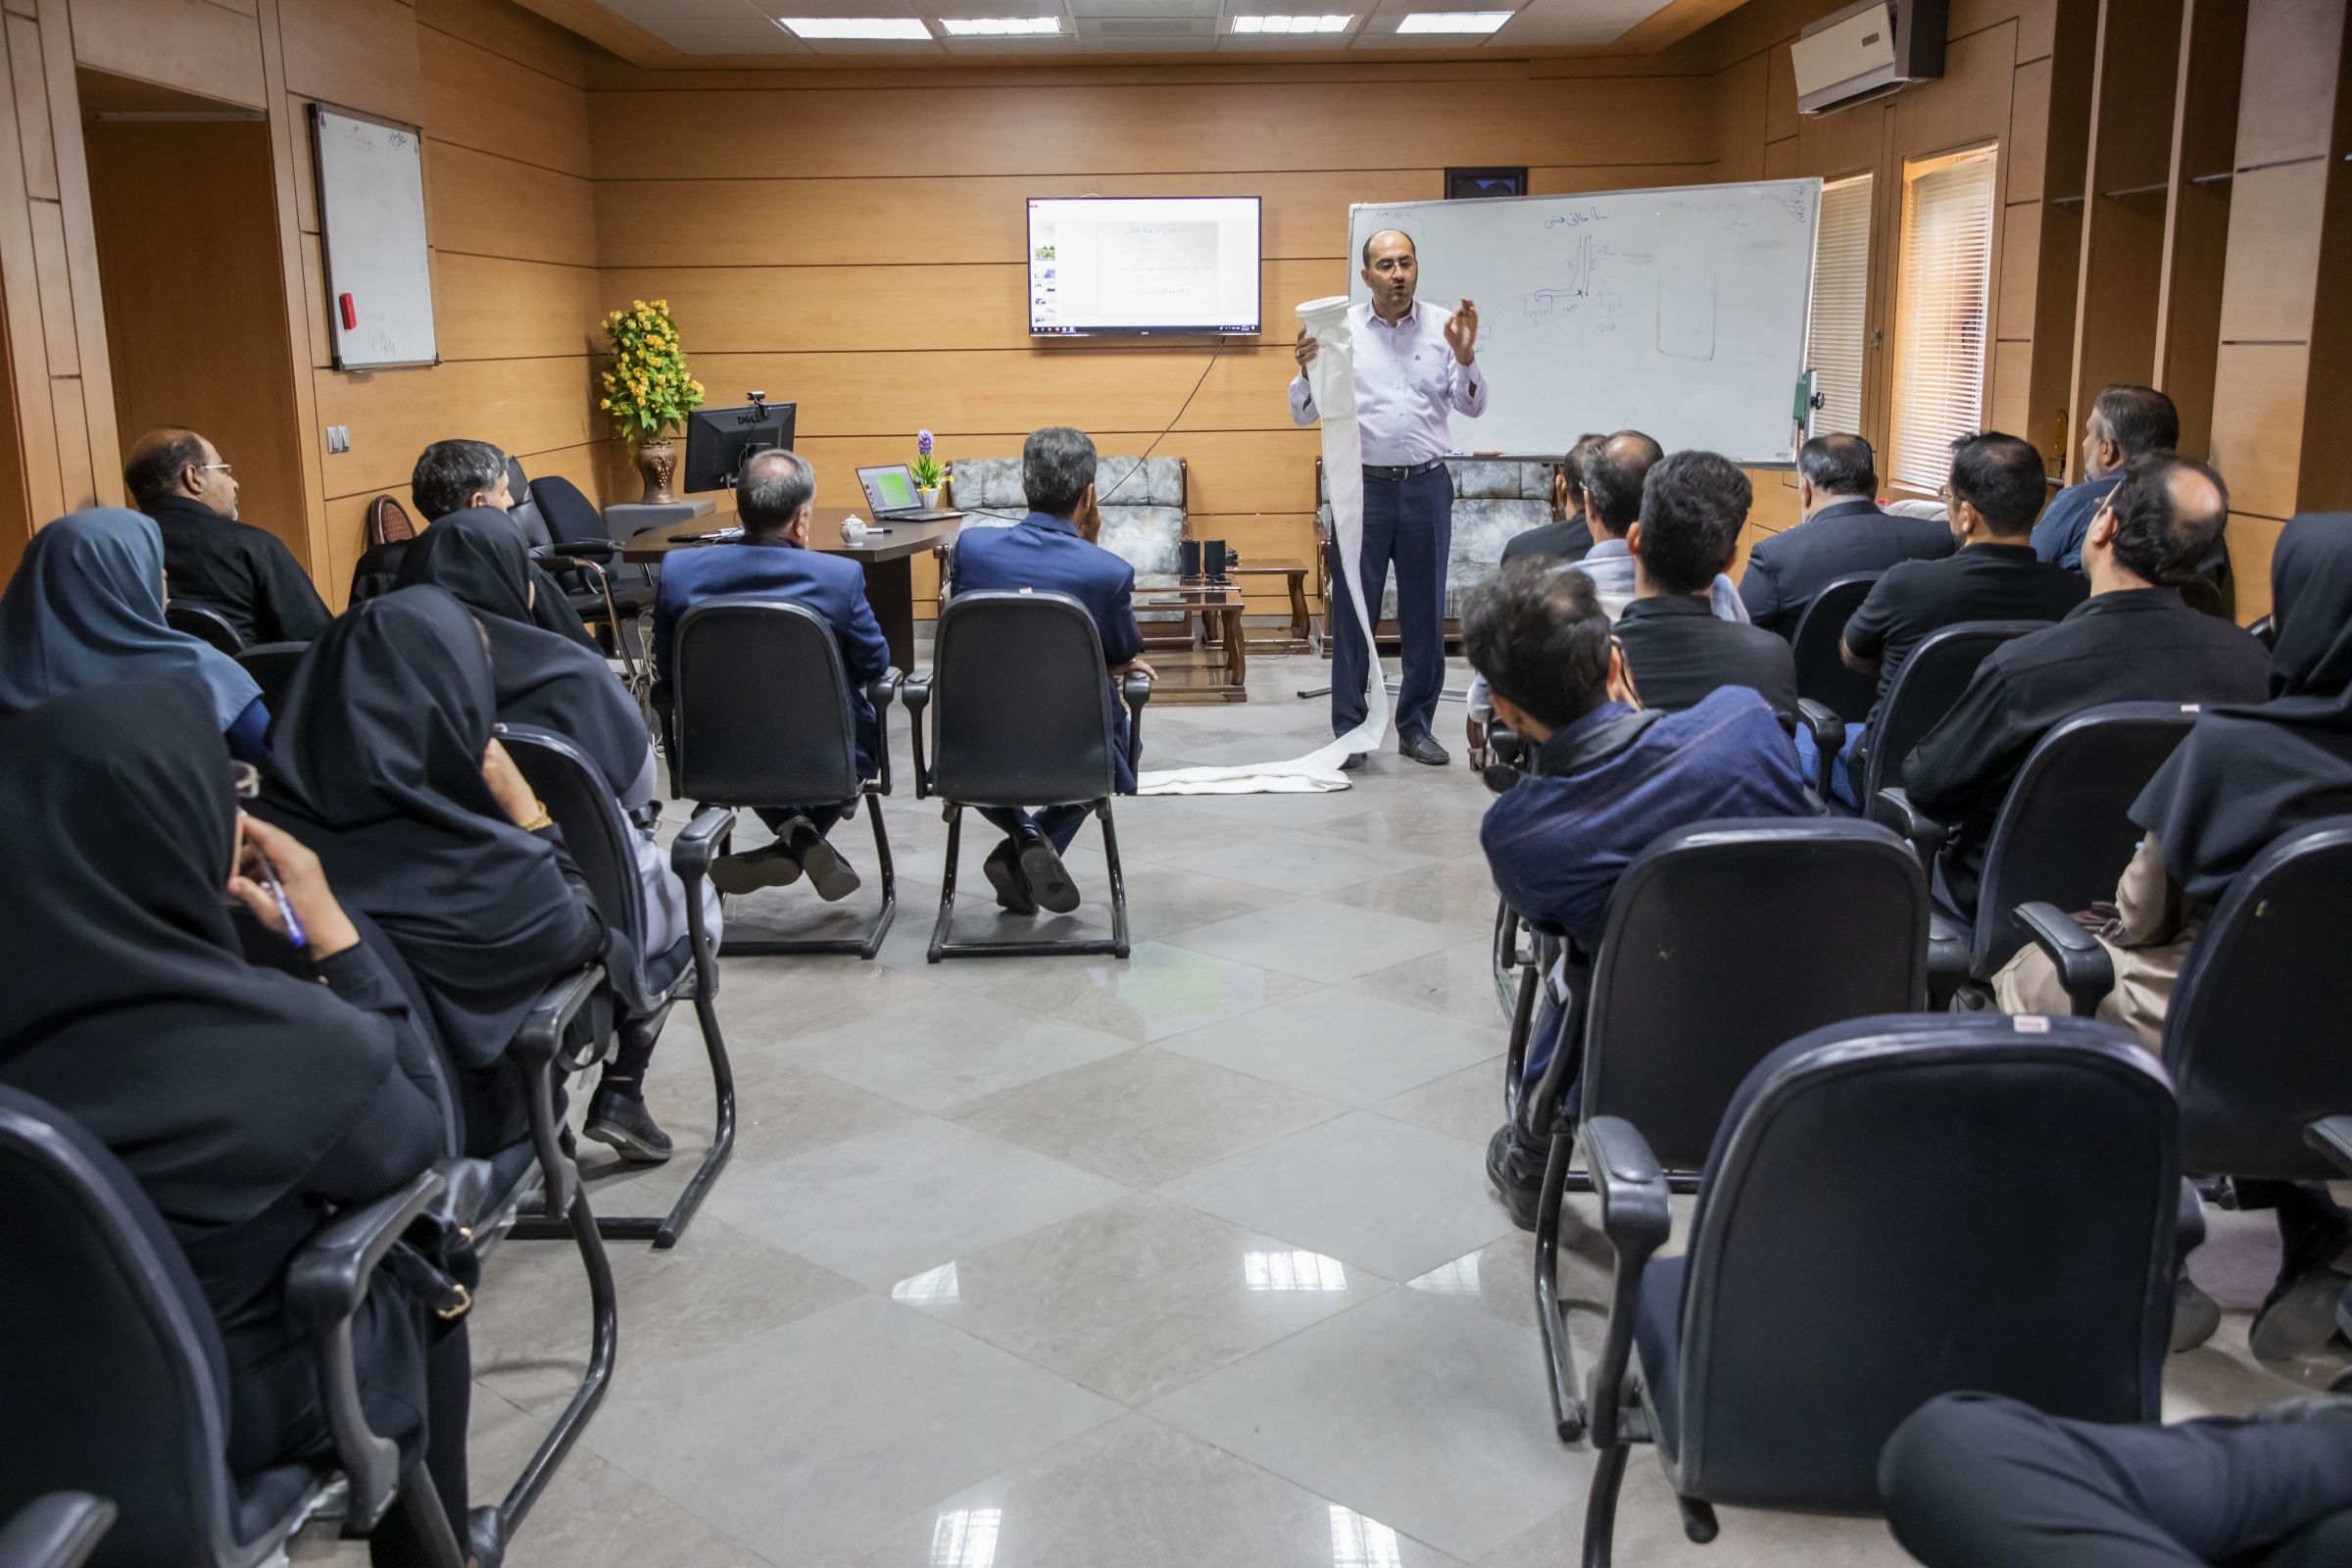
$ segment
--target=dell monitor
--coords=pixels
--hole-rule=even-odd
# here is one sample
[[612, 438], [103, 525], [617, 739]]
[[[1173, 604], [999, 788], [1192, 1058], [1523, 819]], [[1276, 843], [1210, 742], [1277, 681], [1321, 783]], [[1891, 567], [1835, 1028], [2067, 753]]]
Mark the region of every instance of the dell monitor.
[[744, 462], [756, 451], [771, 448], [790, 449], [794, 446], [796, 403], [767, 404], [762, 393], [753, 392], [745, 407], [697, 409], [688, 416], [686, 458], [679, 489], [692, 493], [733, 488]]

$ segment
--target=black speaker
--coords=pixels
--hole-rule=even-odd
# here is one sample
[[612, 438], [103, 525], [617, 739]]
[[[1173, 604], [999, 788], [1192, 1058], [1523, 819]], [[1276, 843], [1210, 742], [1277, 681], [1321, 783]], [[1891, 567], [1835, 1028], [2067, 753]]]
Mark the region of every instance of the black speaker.
[[1186, 539], [1179, 542], [1180, 578], [1187, 582], [1197, 581], [1201, 575], [1202, 552], [1200, 543], [1196, 540]]
[[1227, 568], [1228, 554], [1226, 543], [1223, 539], [1211, 539], [1203, 542], [1200, 548], [1201, 563], [1206, 581], [1221, 584], [1228, 581]]

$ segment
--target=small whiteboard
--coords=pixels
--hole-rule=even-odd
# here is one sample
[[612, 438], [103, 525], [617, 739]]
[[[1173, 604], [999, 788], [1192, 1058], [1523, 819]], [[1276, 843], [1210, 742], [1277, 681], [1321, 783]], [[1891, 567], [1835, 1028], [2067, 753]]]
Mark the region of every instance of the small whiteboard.
[[[1801, 179], [1566, 195], [1353, 206], [1350, 215], [1349, 268], [1374, 231], [1401, 228], [1418, 242], [1421, 300], [1449, 311], [1464, 296], [1479, 308], [1478, 362], [1487, 368], [1492, 403], [1485, 416], [1452, 419], [1453, 439], [1465, 448], [1522, 455], [1560, 455], [1585, 431], [1644, 429], [1670, 450], [1700, 447], [1751, 466], [1787, 465], [1795, 455], [1795, 384], [1804, 370], [1821, 181]], [[1359, 276], [1349, 292], [1359, 303], [1369, 296]]]
[[335, 368], [345, 369], [432, 364], [437, 361], [421, 171], [420, 134], [417, 128], [360, 118], [315, 103], [311, 107], [322, 251]]

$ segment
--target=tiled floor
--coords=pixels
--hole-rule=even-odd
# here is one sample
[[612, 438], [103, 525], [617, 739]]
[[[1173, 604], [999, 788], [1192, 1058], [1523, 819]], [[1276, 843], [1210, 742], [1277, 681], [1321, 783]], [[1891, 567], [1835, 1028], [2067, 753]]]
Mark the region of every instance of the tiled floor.
[[[1592, 1456], [1550, 1435], [1529, 1287], [1532, 1250], [1486, 1189], [1481, 1145], [1498, 1119], [1503, 1027], [1486, 966], [1492, 897], [1475, 837], [1486, 795], [1471, 774], [1377, 757], [1349, 791], [1320, 796], [1130, 800], [1117, 804], [1136, 945], [1130, 958], [924, 961], [945, 828], [906, 786], [905, 715], [895, 717], [902, 789], [885, 809], [902, 872], [900, 918], [880, 957], [730, 959], [718, 1004], [742, 1088], [737, 1155], [680, 1249], [613, 1248], [623, 1317], [613, 1392], [509, 1553], [517, 1568], [842, 1564], [867, 1568], [1407, 1568], [1573, 1562]], [[567, 1247], [514, 1243], [494, 1258], [475, 1316], [477, 1501], [501, 1492], [576, 1375], [585, 1349], [584, 1296]], [[1716, 1546], [1690, 1546], [1653, 1460], [1636, 1457], [1618, 1536], [1621, 1563], [1861, 1565], [1905, 1562], [1879, 1524], [1728, 1512]], [[2261, 1216], [2218, 1214], [2195, 1270], [2231, 1311], [2216, 1345], [2171, 1363], [2172, 1414], [2241, 1410], [2328, 1377], [2333, 1363], [2257, 1369], [2242, 1345], [2276, 1253]], [[1150, 710], [1147, 761], [1157, 765], [1296, 756], [1320, 736], [1325, 707], [1293, 698], [1327, 666], [1300, 659], [1256, 662], [1248, 706]], [[709, 1132], [707, 1082], [690, 1019], [678, 1018], [656, 1062], [653, 1093], [682, 1151], [669, 1167], [596, 1183], [606, 1211], [665, 1204]], [[1091, 902], [1055, 929], [1102, 925], [1102, 862], [1092, 830], [1070, 858]], [[742, 906], [782, 927], [823, 922], [803, 887]], [[964, 924], [990, 924], [981, 834], [966, 836]], [[1565, 1293], [1597, 1303], [1605, 1271], [1577, 1257]], [[846, 825], [835, 839], [871, 878], [871, 841]], [[1599, 1324], [1589, 1310], [1574, 1325], [1589, 1366]], [[1459, 706], [1445, 705], [1439, 735], [1458, 747]]]

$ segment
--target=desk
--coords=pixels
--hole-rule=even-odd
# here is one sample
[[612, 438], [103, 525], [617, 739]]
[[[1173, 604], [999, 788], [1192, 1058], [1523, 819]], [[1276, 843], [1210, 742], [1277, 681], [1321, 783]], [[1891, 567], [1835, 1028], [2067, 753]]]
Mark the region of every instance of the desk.
[[[818, 507], [812, 514], [808, 549], [858, 561], [864, 572], [867, 599], [891, 652], [892, 662], [904, 672], [914, 668], [911, 559], [954, 537], [960, 524], [951, 521], [891, 524], [855, 545], [843, 543], [840, 526], [855, 509]], [[631, 564], [656, 564], [672, 549], [703, 548], [701, 544], [675, 540], [673, 534], [705, 532], [736, 525], [733, 515], [716, 514], [695, 518], [688, 524], [663, 524], [623, 541], [620, 560]]]

